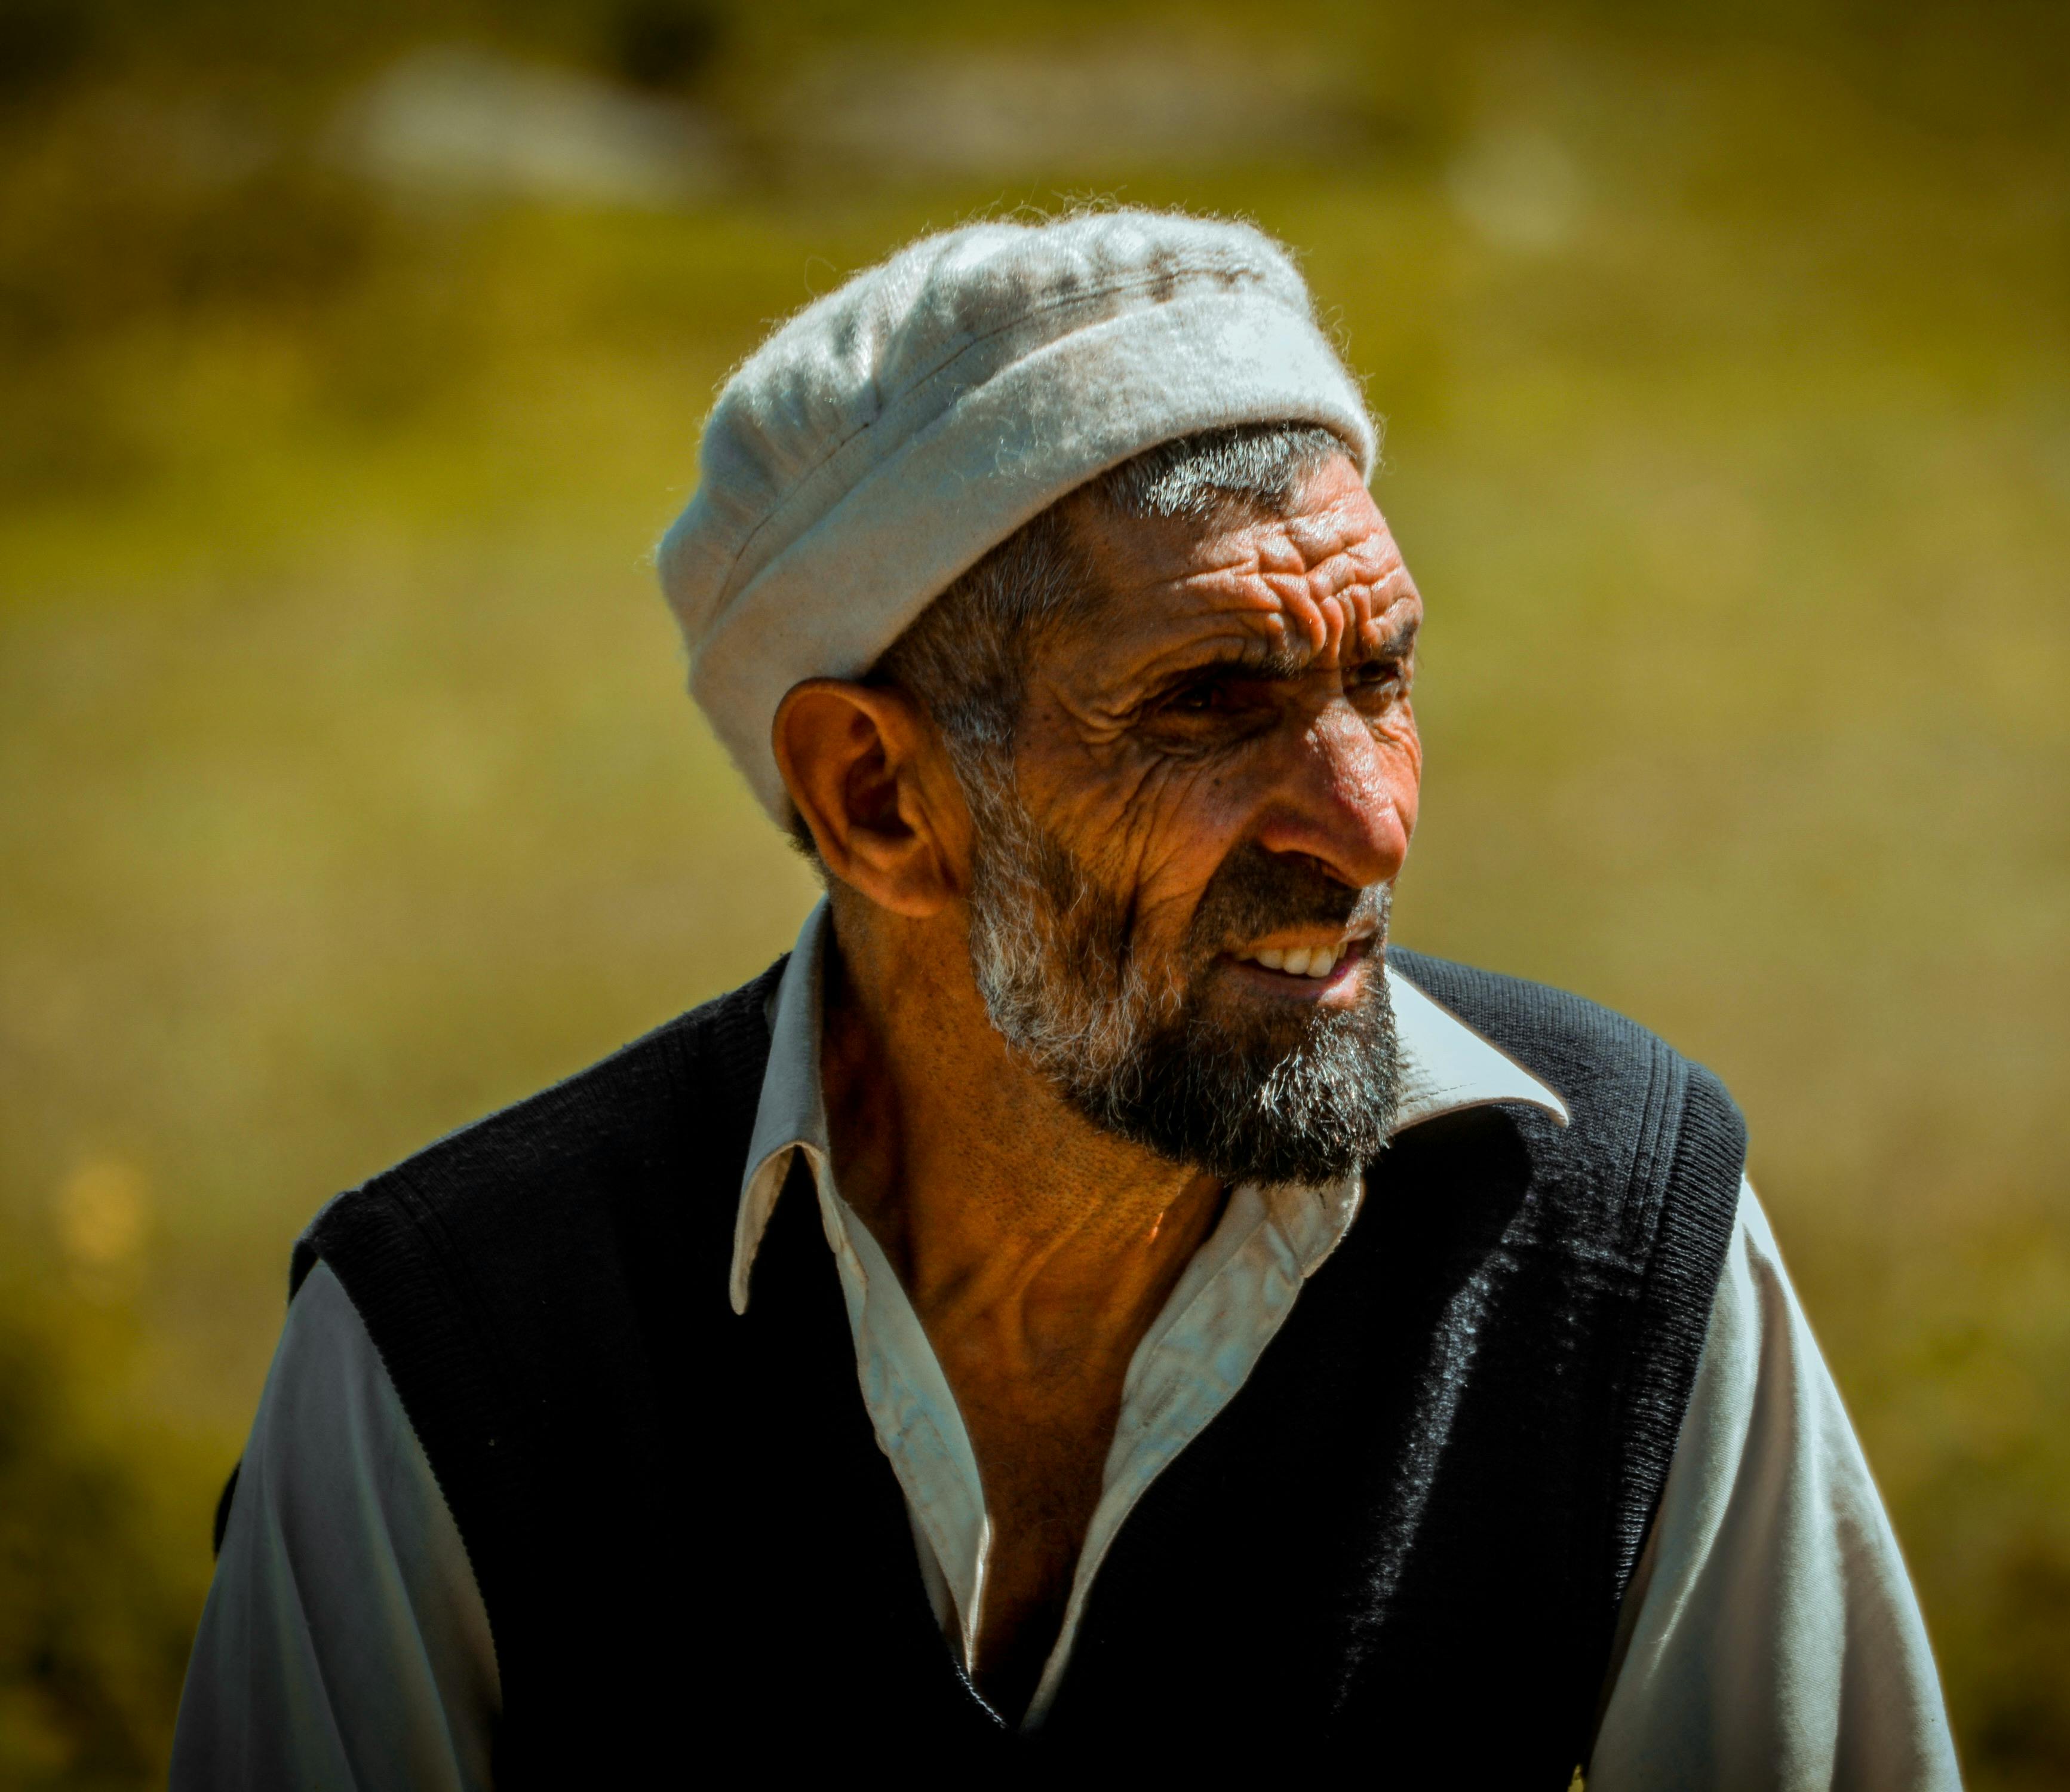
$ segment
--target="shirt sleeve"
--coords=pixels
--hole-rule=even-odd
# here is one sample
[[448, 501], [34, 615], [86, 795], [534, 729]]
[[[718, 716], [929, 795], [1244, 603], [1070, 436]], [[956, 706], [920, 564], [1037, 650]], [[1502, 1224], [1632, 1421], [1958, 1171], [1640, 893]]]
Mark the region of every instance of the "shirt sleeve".
[[1689, 1407], [1638, 1581], [1626, 1601], [1622, 1660], [1614, 1671], [1586, 1780], [1590, 1792], [1720, 1792], [1729, 1788], [1814, 1788], [1880, 1792], [1959, 1788], [1959, 1775], [1930, 1647], [1894, 1535], [1834, 1383], [1809, 1329], [1753, 1189], [1743, 1183], [1735, 1228]]
[[292, 1300], [243, 1461], [184, 1689], [170, 1769], [172, 1792], [480, 1792], [491, 1785], [491, 1747], [501, 1693], [489, 1621], [459, 1531], [372, 1341], [340, 1282], [319, 1264]]

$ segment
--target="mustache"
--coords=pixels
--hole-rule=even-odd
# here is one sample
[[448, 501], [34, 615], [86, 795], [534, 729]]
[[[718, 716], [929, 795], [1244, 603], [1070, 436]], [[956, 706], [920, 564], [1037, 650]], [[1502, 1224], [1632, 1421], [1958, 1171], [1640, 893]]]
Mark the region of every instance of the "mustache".
[[1188, 927], [1188, 947], [1202, 958], [1250, 942], [1278, 928], [1315, 923], [1348, 930], [1355, 923], [1370, 923], [1377, 939], [1385, 939], [1389, 906], [1390, 886], [1382, 884], [1360, 887], [1344, 883], [1311, 858], [1271, 853], [1254, 841], [1235, 849], [1212, 876]]

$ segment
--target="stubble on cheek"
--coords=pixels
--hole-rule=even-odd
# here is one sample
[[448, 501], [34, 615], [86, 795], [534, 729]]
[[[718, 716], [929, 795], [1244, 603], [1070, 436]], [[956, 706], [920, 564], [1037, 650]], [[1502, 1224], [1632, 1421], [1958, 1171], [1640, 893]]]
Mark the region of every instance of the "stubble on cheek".
[[1139, 976], [1168, 994], [1191, 984], [1208, 956], [1197, 950], [1192, 931], [1201, 894], [1223, 856], [1213, 816], [1201, 814], [1213, 775], [1201, 767], [1158, 763], [1145, 754], [1143, 763], [1116, 788], [1112, 785], [1038, 823], [1068, 851], [1082, 878], [1123, 921], [1127, 951]]

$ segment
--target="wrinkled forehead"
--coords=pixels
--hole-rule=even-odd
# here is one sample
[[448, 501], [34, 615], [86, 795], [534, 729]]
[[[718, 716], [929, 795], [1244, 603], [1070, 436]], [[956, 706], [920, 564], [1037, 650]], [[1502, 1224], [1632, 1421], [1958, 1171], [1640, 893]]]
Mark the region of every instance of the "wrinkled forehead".
[[1347, 664], [1389, 650], [1389, 644], [1420, 620], [1420, 599], [1385, 520], [1348, 460], [1319, 468], [1283, 516], [1234, 509], [1210, 520], [1115, 516], [1087, 498], [1069, 511], [1074, 542], [1099, 595], [1066, 647], [1082, 655], [1094, 643], [1115, 674], [1171, 658], [1238, 657], [1289, 672], [1308, 663]]

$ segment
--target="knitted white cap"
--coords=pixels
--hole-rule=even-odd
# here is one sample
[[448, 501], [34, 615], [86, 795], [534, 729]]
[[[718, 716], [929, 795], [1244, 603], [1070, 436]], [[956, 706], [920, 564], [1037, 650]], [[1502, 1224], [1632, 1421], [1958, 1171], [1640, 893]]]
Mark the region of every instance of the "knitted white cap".
[[659, 577], [691, 652], [691, 691], [768, 812], [782, 821], [790, 808], [770, 744], [774, 713], [792, 685], [814, 676], [858, 677], [947, 585], [1028, 520], [1091, 477], [1151, 447], [1198, 430], [1250, 422], [1312, 421], [1340, 434], [1363, 474], [1369, 473], [1377, 439], [1359, 391], [1315, 322], [1306, 286], [1286, 251], [1251, 227], [1178, 215], [1118, 209], [1038, 224], [984, 223], [920, 239], [812, 304], [780, 327], [729, 379], [704, 428], [700, 487], [660, 544]]

